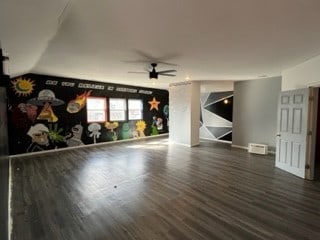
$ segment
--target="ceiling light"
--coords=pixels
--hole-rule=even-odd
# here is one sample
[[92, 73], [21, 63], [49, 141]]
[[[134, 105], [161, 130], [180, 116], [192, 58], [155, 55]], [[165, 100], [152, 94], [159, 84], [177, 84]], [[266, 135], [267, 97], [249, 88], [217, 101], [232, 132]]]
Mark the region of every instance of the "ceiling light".
[[224, 101], [224, 104], [228, 104], [229, 102], [229, 100], [228, 99], [224, 99], [223, 103]]

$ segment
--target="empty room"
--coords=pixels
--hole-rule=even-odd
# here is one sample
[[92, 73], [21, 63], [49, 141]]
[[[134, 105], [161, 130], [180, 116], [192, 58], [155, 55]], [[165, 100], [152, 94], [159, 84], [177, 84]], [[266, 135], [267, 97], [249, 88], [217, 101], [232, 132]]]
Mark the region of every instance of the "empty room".
[[91, 0], [31, 0], [27, 1], [0, 0], [0, 240], [131, 240], [282, 239], [320, 239], [320, 58], [320, 2], [316, 0], [303, 1], [299, 0], [206, 0], [202, 1], [162, 0], [111, 1]]

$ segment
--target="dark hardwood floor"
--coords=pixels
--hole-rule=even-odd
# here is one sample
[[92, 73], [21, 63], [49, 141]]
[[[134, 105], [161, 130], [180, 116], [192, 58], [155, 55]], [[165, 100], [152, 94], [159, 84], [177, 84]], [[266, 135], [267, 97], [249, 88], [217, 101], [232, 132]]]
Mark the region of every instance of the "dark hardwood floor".
[[229, 145], [202, 141], [200, 146], [192, 148], [176, 145], [168, 145], [166, 137], [149, 140], [84, 148], [24, 157], [13, 158], [11, 162], [13, 183], [12, 190], [12, 216], [13, 220], [12, 239], [36, 240], [41, 239], [53, 240], [66, 239], [88, 240], [95, 239], [120, 240], [141, 239], [147, 240], [158, 239], [200, 240], [206, 239], [320, 239], [320, 181], [305, 181], [274, 167], [274, 156], [251, 155], [244, 151], [236, 149], [231, 149]]

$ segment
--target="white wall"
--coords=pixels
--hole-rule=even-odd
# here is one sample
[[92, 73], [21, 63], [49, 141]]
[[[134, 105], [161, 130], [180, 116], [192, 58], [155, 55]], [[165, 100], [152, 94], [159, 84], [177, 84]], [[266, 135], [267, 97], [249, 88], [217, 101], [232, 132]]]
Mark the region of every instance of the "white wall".
[[169, 131], [169, 137], [170, 141], [176, 143], [188, 146], [194, 146], [199, 144], [199, 130], [200, 108], [200, 83], [190, 82], [185, 83], [170, 85], [169, 90], [169, 114], [170, 118]]
[[201, 81], [201, 93], [219, 92], [233, 91], [234, 85], [234, 81], [228, 80], [216, 80], [212, 81], [209, 80], [205, 81]]
[[315, 57], [292, 68], [284, 70], [282, 73], [282, 85], [281, 87], [282, 91], [298, 89], [305, 88], [311, 86], [320, 86], [320, 55], [316, 57]]
[[191, 107], [191, 136], [190, 145], [193, 146], [199, 145], [199, 139], [200, 117], [200, 83], [193, 82], [192, 84], [192, 88]]
[[281, 77], [272, 77], [274, 78], [269, 78], [236, 82], [234, 86], [233, 120], [233, 126], [232, 145], [243, 147], [247, 147], [249, 143], [260, 143], [269, 145], [270, 150], [274, 151], [276, 143], [277, 109], [278, 101], [281, 85]]

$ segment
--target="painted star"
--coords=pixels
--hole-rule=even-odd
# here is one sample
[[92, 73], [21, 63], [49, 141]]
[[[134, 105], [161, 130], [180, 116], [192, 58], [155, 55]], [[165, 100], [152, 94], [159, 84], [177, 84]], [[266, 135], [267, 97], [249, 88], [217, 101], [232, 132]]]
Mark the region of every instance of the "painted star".
[[158, 110], [158, 105], [160, 104], [159, 100], [158, 102], [154, 96], [152, 100], [153, 101], [148, 101], [148, 102], [150, 105], [150, 110], [154, 109]]

